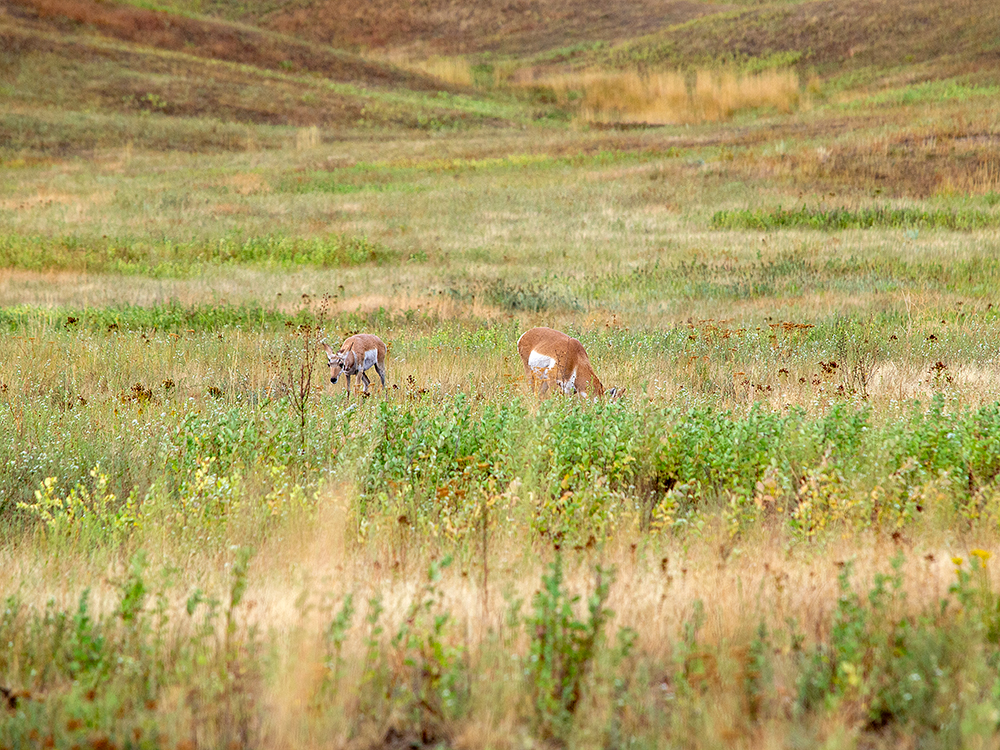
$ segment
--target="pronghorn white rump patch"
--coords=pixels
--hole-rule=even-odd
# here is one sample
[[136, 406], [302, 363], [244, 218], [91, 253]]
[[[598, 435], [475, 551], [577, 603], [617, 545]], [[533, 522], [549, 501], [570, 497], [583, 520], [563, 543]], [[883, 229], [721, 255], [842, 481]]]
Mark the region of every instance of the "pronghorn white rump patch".
[[531, 350], [528, 360], [528, 364], [531, 369], [537, 371], [541, 370], [546, 371], [551, 369], [555, 364], [554, 358], [540, 353], [534, 350]]
[[377, 360], [378, 353], [377, 349], [365, 350], [363, 364], [359, 371], [359, 372], [363, 372], [374, 366]]

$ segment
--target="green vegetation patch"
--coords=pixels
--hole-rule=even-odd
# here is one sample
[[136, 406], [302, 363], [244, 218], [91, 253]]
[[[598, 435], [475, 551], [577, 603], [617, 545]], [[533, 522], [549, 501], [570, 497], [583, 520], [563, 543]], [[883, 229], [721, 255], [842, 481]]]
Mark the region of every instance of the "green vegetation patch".
[[1000, 216], [994, 213], [978, 210], [953, 210], [877, 207], [853, 210], [837, 208], [828, 210], [805, 207], [789, 210], [779, 207], [775, 209], [752, 209], [722, 210], [715, 213], [711, 220], [711, 227], [717, 229], [744, 229], [767, 230], [791, 228], [804, 228], [830, 231], [835, 230], [885, 228], [944, 229], [967, 231], [1000, 226]]
[[23, 306], [0, 309], [0, 329], [15, 333], [35, 329], [40, 325], [42, 330], [145, 331], [154, 329], [168, 332], [185, 331], [213, 331], [225, 328], [261, 329], [282, 327], [287, 323], [312, 322], [312, 315], [290, 315], [255, 304], [237, 305], [215, 304], [183, 305], [175, 300], [161, 305], [145, 306], [124, 304], [98, 308], [76, 309], [63, 308], [45, 309]]
[[188, 276], [200, 266], [242, 264], [287, 267], [303, 266], [342, 267], [391, 261], [396, 255], [389, 248], [362, 237], [341, 235], [307, 238], [295, 238], [279, 235], [247, 237], [231, 236], [213, 240], [175, 241], [170, 239], [100, 238], [30, 236], [8, 234], [0, 236], [0, 267], [35, 270], [68, 270], [149, 274], [161, 276]]
[[885, 90], [864, 98], [850, 102], [847, 108], [866, 108], [871, 106], [886, 105], [894, 106], [933, 103], [949, 101], [963, 102], [981, 98], [996, 98], [1000, 92], [1000, 85], [976, 85], [953, 80], [938, 80]]
[[332, 171], [320, 171], [287, 175], [277, 184], [276, 189], [282, 193], [305, 194], [314, 192], [343, 195], [367, 191], [413, 191], [415, 186], [402, 182], [379, 179], [362, 180], [353, 175], [345, 175], [342, 169]]
[[[0, 330], [16, 334], [49, 335], [62, 331], [72, 332], [85, 331], [101, 333], [161, 331], [166, 332], [209, 333], [230, 329], [267, 331], [297, 329], [303, 325], [317, 330], [325, 325], [332, 329], [350, 331], [365, 328], [384, 328], [405, 323], [413, 325], [437, 323], [436, 319], [420, 317], [411, 310], [395, 315], [383, 308], [367, 312], [358, 311], [334, 313], [327, 311], [328, 302], [322, 305], [322, 298], [318, 298], [316, 307], [305, 303], [297, 310], [289, 311], [255, 303], [233, 304], [223, 302], [186, 305], [176, 300], [149, 306], [126, 304], [87, 308], [18, 306], [0, 308]], [[435, 326], [443, 339], [454, 339], [458, 333]], [[475, 341], [469, 342], [461, 338], [463, 345], [475, 346]], [[489, 346], [494, 348], [498, 345], [491, 338]]]
[[[478, 532], [479, 502], [486, 487], [504, 488], [520, 476], [524, 496], [535, 495], [531, 523], [536, 533], [575, 542], [612, 537], [623, 522], [677, 530], [726, 504], [731, 524], [757, 523], [765, 511], [794, 538], [813, 539], [834, 528], [896, 528], [919, 521], [919, 495], [934, 478], [949, 476], [948, 499], [956, 509], [976, 509], [982, 489], [993, 487], [1000, 476], [1000, 403], [958, 408], [938, 394], [929, 403], [907, 402], [877, 415], [866, 405], [842, 403], [814, 415], [798, 407], [782, 412], [758, 405], [748, 410], [721, 410], [711, 405], [654, 407], [630, 402], [587, 404], [575, 399], [551, 399], [532, 409], [520, 398], [508, 396], [488, 401], [463, 393], [439, 396], [409, 379], [365, 409], [368, 438], [355, 451], [347, 449], [347, 424], [327, 420], [333, 401], [306, 402], [302, 426], [285, 398], [300, 364], [290, 370], [277, 363], [274, 380], [234, 377], [208, 389], [197, 412], [150, 410], [142, 421], [142, 433], [125, 452], [114, 447], [135, 416], [121, 405], [173, 401], [174, 381], [128, 378], [124, 390], [92, 391], [83, 399], [69, 382], [29, 387], [12, 382], [0, 391], [0, 402], [41, 415], [74, 411], [71, 423], [42, 419], [36, 439], [47, 451], [25, 450], [25, 437], [13, 419], [0, 424], [0, 464], [6, 467], [0, 518], [13, 512], [17, 501], [28, 502], [46, 477], [59, 477], [62, 483], [86, 482], [87, 468], [100, 460], [117, 497], [144, 497], [154, 485], [171, 492], [171, 504], [183, 503], [207, 465], [233, 485], [254, 477], [263, 484], [275, 480], [260, 468], [265, 459], [283, 467], [299, 451], [298, 483], [314, 489], [326, 470], [351, 470], [361, 489], [358, 520], [370, 525], [405, 517], [408, 527], [428, 533], [447, 526], [453, 539]], [[763, 500], [761, 482], [773, 485]], [[851, 487], [880, 488], [855, 494]]]

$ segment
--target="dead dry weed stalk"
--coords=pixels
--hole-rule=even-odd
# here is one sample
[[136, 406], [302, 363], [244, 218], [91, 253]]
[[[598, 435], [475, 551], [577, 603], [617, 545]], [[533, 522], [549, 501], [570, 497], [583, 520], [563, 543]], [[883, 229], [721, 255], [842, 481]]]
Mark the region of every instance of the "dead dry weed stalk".
[[[285, 364], [283, 390], [289, 394], [292, 409], [298, 419], [301, 451], [305, 452], [307, 441], [306, 434], [309, 410], [313, 397], [313, 384], [320, 341], [323, 337], [330, 301], [329, 295], [324, 294], [320, 300], [315, 320], [292, 326], [292, 338], [287, 345], [283, 358]], [[312, 301], [309, 295], [303, 295], [302, 299], [304, 309], [309, 309]]]

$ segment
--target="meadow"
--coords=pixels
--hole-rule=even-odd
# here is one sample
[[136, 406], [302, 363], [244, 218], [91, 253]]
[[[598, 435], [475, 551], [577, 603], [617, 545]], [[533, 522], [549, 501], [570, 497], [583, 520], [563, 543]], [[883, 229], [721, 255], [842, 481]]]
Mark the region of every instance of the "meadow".
[[[503, 42], [415, 63], [416, 36], [367, 56], [321, 46], [317, 27], [286, 38], [298, 11], [176, 1], [169, 25], [152, 9], [23, 1], [0, 14], [0, 36], [21, 50], [0, 59], [0, 303], [0, 747], [178, 748], [995, 747], [1000, 743], [1000, 591], [993, 557], [1000, 546], [1000, 140], [987, 42], [994, 16], [959, 2], [948, 24], [917, 0], [899, 3], [898, 24], [933, 15], [910, 49], [864, 50], [833, 64], [848, 31], [860, 38], [855, 3], [810, 15], [798, 53], [771, 44], [811, 3], [726, 9], [692, 4], [675, 26], [618, 44], [576, 38], [569, 18]], [[603, 384], [627, 389], [620, 400], [539, 399], [526, 384], [515, 341], [534, 324], [557, 327], [581, 339]], [[366, 330], [389, 344], [387, 386], [366, 397], [331, 384], [321, 346]], [[713, 80], [719, 91], [775, 82], [762, 96], [708, 111], [699, 100]], [[654, 83], [676, 92], [669, 124], [648, 121]], [[345, 46], [366, 46], [358, 19], [344, 26]], [[493, 29], [485, 2], [467, 20]], [[153, 27], [159, 47], [136, 41]]]

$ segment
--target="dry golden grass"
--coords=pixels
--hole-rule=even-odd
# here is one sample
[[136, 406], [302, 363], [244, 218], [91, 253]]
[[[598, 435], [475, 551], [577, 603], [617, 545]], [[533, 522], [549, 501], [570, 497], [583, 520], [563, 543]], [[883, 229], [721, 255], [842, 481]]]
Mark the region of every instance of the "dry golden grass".
[[[637, 651], [650, 664], [668, 664], [697, 606], [704, 609], [704, 624], [697, 633], [700, 653], [713, 654], [703, 687], [716, 692], [715, 709], [702, 726], [706, 736], [691, 739], [691, 747], [713, 747], [742, 726], [738, 666], [761, 623], [776, 637], [792, 622], [804, 648], [829, 637], [831, 615], [841, 594], [837, 581], [846, 561], [852, 565], [852, 583], [856, 591], [870, 591], [877, 575], [891, 571], [890, 558], [904, 552], [902, 601], [894, 616], [904, 617], [933, 608], [956, 578], [952, 556], [967, 556], [970, 548], [999, 551], [996, 534], [922, 534], [904, 541], [875, 536], [834, 538], [822, 544], [783, 548], [783, 538], [764, 528], [734, 544], [721, 528], [707, 528], [694, 546], [665, 536], [625, 533], [604, 549], [566, 554], [566, 589], [583, 594], [592, 590], [594, 564], [614, 567], [616, 575], [608, 605], [614, 612], [608, 636], [623, 628], [635, 629]], [[383, 542], [358, 548], [345, 538], [344, 517], [351, 488], [342, 487], [323, 496], [312, 519], [289, 523], [257, 552], [248, 575], [249, 586], [238, 614], [240, 638], [255, 628], [273, 638], [267, 687], [254, 698], [262, 704], [260, 734], [271, 748], [356, 747], [381, 740], [380, 728], [360, 723], [360, 735], [348, 736], [359, 693], [366, 680], [364, 660], [370, 599], [381, 599], [382, 647], [392, 655], [389, 639], [400, 627], [426, 579], [427, 566], [439, 555], [431, 545], [399, 546]], [[530, 602], [552, 548], [525, 546], [520, 526], [529, 510], [521, 507], [497, 528], [491, 544], [488, 590], [483, 588], [481, 563], [472, 557], [446, 568], [439, 584], [441, 608], [449, 613], [476, 677], [475, 698], [467, 717], [454, 726], [454, 747], [518, 748], [528, 739], [518, 718], [521, 669], [501, 645], [523, 651], [526, 636], [504, 630], [512, 601]], [[17, 586], [4, 588], [5, 596], [16, 592], [23, 605], [44, 609], [48, 601], [72, 610], [84, 588], [91, 588], [92, 616], [113, 612], [117, 604], [116, 584], [125, 574], [124, 562], [68, 555], [58, 559], [28, 543], [0, 550], [0, 563]], [[196, 588], [224, 599], [228, 585], [228, 557], [176, 556], [176, 551], [146, 538], [151, 580], [164, 565], [173, 569], [168, 616], [183, 618], [184, 599]], [[339, 690], [321, 718], [309, 709], [330, 669], [323, 631], [347, 594], [353, 594], [356, 610], [343, 648]], [[791, 712], [798, 690], [793, 674], [778, 670], [771, 688], [781, 711], [753, 730], [773, 733], [783, 744], [794, 729]], [[181, 695], [163, 694], [158, 706], [165, 736], [183, 736], [187, 708]], [[590, 708], [580, 712], [577, 735], [606, 721], [606, 695], [587, 694]], [[829, 716], [820, 738], [863, 727], [839, 711]], [[779, 641], [771, 658], [779, 664], [787, 644]], [[645, 678], [666, 683], [672, 677], [654, 674]], [[759, 746], [745, 736], [746, 747]], [[997, 586], [996, 568], [989, 578]]]
[[673, 72], [650, 73], [593, 71], [531, 81], [530, 86], [549, 86], [565, 103], [572, 92], [582, 92], [578, 115], [583, 121], [605, 123], [644, 123], [658, 125], [725, 121], [741, 110], [772, 107], [785, 114], [799, 108], [803, 98], [797, 73], [786, 70], [771, 70], [755, 75], [740, 75], [730, 72], [698, 70], [692, 87], [684, 74]]
[[316, 125], [304, 128], [299, 128], [296, 134], [296, 148], [299, 150], [306, 150], [314, 148], [318, 146], [320, 142], [320, 134], [319, 129]]
[[473, 78], [469, 62], [464, 58], [433, 57], [416, 65], [416, 69], [447, 83], [459, 86], [472, 86]]

